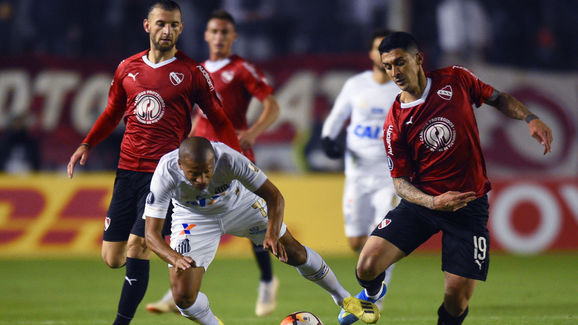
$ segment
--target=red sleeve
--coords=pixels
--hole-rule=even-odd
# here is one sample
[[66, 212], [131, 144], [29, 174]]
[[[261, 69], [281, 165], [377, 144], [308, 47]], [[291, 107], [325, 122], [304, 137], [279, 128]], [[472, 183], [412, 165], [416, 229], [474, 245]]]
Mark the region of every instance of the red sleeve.
[[485, 100], [491, 96], [494, 90], [494, 88], [478, 79], [476, 75], [473, 72], [466, 68], [461, 66], [453, 66], [454, 72], [458, 77], [466, 86], [469, 91], [470, 96], [473, 101], [477, 107], [481, 106]]
[[267, 84], [266, 80], [262, 72], [257, 68], [253, 65], [247, 62], [243, 62], [242, 65], [244, 70], [243, 77], [243, 83], [245, 87], [249, 92], [253, 96], [262, 101], [271, 94], [273, 93], [273, 88]]
[[122, 61], [115, 73], [111, 86], [109, 90], [107, 106], [104, 111], [99, 117], [82, 143], [88, 144], [91, 148], [108, 137], [115, 129], [124, 115], [126, 107], [126, 94], [122, 86], [122, 78], [123, 76]]
[[240, 144], [233, 125], [224, 112], [220, 101], [218, 98], [211, 78], [207, 71], [202, 66], [198, 65], [195, 67], [199, 70], [193, 70], [193, 88], [195, 92], [195, 96], [194, 100], [202, 110], [221, 141], [237, 151], [242, 152]]
[[395, 110], [393, 107], [388, 114], [384, 126], [384, 143], [386, 151], [391, 177], [408, 177], [412, 175], [413, 167], [412, 169], [411, 157], [404, 137], [395, 118]]

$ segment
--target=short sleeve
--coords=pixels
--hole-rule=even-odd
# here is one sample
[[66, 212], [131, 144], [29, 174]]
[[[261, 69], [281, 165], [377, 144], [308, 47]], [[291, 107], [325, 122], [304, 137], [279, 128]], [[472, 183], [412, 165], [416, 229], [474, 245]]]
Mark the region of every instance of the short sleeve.
[[160, 218], [165, 219], [167, 214], [171, 200], [174, 194], [174, 186], [173, 177], [170, 176], [167, 166], [166, 161], [161, 160], [154, 173], [151, 182], [150, 191], [146, 199], [145, 208], [143, 216], [143, 219], [147, 217]]
[[470, 97], [477, 107], [481, 106], [485, 100], [489, 98], [492, 94], [494, 90], [493, 87], [481, 81], [473, 72], [466, 68], [461, 66], [453, 66], [454, 73], [457, 75], [461, 82], [465, 85], [468, 90]]
[[258, 68], [251, 64], [247, 62], [243, 62], [242, 65], [245, 73], [242, 74], [243, 79], [243, 83], [248, 92], [253, 96], [262, 101], [267, 97], [273, 93], [273, 88], [269, 86], [262, 72]]

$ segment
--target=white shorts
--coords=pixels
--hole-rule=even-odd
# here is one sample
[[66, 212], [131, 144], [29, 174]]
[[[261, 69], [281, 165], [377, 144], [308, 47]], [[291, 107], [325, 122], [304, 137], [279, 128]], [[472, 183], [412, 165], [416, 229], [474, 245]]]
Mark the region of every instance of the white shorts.
[[344, 189], [343, 202], [344, 224], [346, 237], [355, 237], [369, 235], [374, 228], [381, 222], [389, 210], [394, 208], [399, 200], [394, 188], [391, 180], [386, 178], [369, 176], [365, 177], [346, 177]]
[[[253, 196], [258, 199], [253, 199], [224, 215], [202, 215], [190, 213], [187, 219], [189, 225], [195, 225], [187, 231], [185, 230], [171, 234], [170, 247], [185, 256], [190, 256], [195, 262], [198, 267], [204, 267], [206, 271], [214, 258], [218, 248], [222, 235], [227, 234], [239, 237], [244, 237], [249, 238], [255, 245], [262, 245], [266, 232], [268, 224], [267, 206], [264, 200], [259, 197]], [[284, 222], [281, 227], [279, 237], [283, 236], [287, 229]]]

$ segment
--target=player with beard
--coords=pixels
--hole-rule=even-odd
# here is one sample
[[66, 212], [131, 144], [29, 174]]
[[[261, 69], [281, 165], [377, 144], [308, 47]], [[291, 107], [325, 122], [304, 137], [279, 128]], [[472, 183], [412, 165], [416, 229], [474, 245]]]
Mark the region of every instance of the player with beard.
[[[227, 12], [223, 10], [217, 10], [209, 17], [205, 33], [205, 39], [209, 48], [209, 59], [203, 62], [203, 66], [211, 75], [217, 92], [222, 102], [225, 113], [236, 129], [244, 155], [255, 164], [255, 155], [253, 151], [253, 146], [258, 136], [264, 132], [279, 117], [279, 106], [273, 94], [273, 88], [269, 86], [261, 71], [246, 60], [232, 53], [232, 46], [237, 37], [234, 18]], [[253, 251], [261, 273], [255, 312], [257, 316], [265, 316], [275, 311], [278, 281], [273, 275], [270, 255], [262, 246], [253, 244]], [[204, 114], [198, 114], [193, 127], [193, 135], [205, 137], [210, 140], [221, 141], [220, 137]], [[159, 313], [177, 310], [169, 290], [159, 301], [147, 304], [147, 310]], [[259, 117], [253, 124], [249, 125], [246, 116], [250, 102], [253, 97], [257, 98], [263, 105], [263, 109]]]
[[150, 38], [150, 48], [121, 61], [116, 71], [110, 88], [107, 107], [99, 117], [86, 137], [71, 157], [67, 169], [68, 176], [72, 178], [76, 163], [85, 164], [91, 148], [110, 135], [123, 117], [126, 127], [121, 145], [121, 151], [112, 198], [106, 218], [102, 246], [102, 259], [111, 268], [127, 267], [123, 287], [114, 324], [129, 324], [140, 302], [144, 296], [148, 284], [150, 251], [145, 244], [144, 233], [145, 224], [142, 217], [152, 175], [162, 155], [177, 148], [190, 132], [192, 111], [195, 103], [201, 108], [224, 142], [240, 151], [240, 146], [233, 127], [223, 111], [213, 86], [212, 81], [205, 69], [176, 49], [175, 45], [183, 28], [180, 8], [174, 1], [161, 0], [151, 6], [143, 25]]

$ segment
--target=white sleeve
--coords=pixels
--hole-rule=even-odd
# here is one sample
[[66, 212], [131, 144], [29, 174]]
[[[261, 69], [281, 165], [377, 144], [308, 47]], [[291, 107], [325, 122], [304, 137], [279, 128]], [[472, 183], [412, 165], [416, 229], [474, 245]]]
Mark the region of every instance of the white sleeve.
[[267, 177], [264, 172], [243, 155], [234, 150], [227, 147], [226, 153], [230, 160], [230, 166], [231, 178], [239, 181], [250, 191], [254, 192], [262, 186], [267, 179]]
[[154, 173], [151, 182], [150, 191], [147, 197], [143, 216], [143, 220], [147, 217], [160, 218], [165, 219], [172, 198], [174, 193], [174, 178], [171, 176], [167, 167], [167, 160], [161, 160]]
[[352, 107], [350, 103], [350, 78], [344, 85], [341, 91], [337, 97], [330, 113], [325, 121], [323, 125], [321, 136], [322, 138], [327, 137], [334, 140], [339, 134], [342, 129], [345, 122], [350, 116], [351, 114]]

